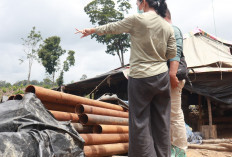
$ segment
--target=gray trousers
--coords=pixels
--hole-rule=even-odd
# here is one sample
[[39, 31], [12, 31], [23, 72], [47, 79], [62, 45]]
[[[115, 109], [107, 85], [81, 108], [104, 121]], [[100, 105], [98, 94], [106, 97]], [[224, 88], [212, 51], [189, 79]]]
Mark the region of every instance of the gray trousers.
[[167, 72], [154, 76], [146, 78], [133, 78], [129, 77], [128, 85], [129, 107], [129, 157], [170, 157], [171, 152], [170, 133], [170, 112], [171, 108], [170, 103], [170, 89], [169, 76]]

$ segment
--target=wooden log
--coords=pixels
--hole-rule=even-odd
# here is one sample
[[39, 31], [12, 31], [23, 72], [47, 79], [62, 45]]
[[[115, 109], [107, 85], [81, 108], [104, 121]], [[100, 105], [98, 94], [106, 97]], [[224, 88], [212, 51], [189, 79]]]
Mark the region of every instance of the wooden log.
[[231, 143], [232, 141], [232, 139], [213, 139], [211, 140], [203, 140], [202, 143], [205, 144], [213, 144], [226, 143]]
[[204, 149], [218, 151], [229, 151], [227, 152], [232, 151], [230, 149], [220, 146], [216, 145], [212, 146], [213, 145], [202, 145], [194, 144], [190, 144], [189, 143], [188, 148], [199, 149]]
[[228, 144], [229, 143], [220, 143], [222, 144], [218, 144], [229, 149], [232, 151], [232, 143]]

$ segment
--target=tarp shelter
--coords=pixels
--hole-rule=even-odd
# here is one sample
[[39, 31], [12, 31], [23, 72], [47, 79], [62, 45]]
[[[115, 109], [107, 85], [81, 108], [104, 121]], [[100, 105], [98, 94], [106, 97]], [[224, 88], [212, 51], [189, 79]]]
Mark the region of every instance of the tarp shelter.
[[195, 31], [185, 35], [183, 51], [189, 68], [193, 69], [194, 72], [189, 73], [190, 80], [192, 81], [192, 87], [188, 82], [184, 88], [191, 92], [211, 98], [211, 99], [224, 104], [232, 105], [232, 47], [232, 43], [223, 40], [215, 37], [205, 32], [200, 29], [196, 29]]
[[[232, 43], [214, 37], [199, 29], [184, 36], [184, 53], [188, 67], [194, 70], [195, 72], [190, 73], [189, 76], [193, 86], [187, 83], [184, 88], [193, 93], [196, 93], [205, 96], [209, 97], [214, 100], [226, 104], [232, 104], [232, 50]], [[84, 80], [65, 86], [65, 92], [82, 96], [85, 96], [92, 92], [95, 93], [95, 98], [99, 97], [105, 93], [113, 93], [117, 94], [119, 98], [126, 100], [127, 98], [127, 80], [123, 72], [129, 68], [129, 65], [125, 65], [127, 66], [116, 69], [104, 74], [97, 76], [94, 78]]]
[[231, 56], [232, 50], [232, 43], [225, 41], [222, 40], [212, 36], [205, 32], [200, 29], [196, 29], [195, 31], [184, 35], [185, 39], [184, 38], [183, 50], [185, 57], [187, 63], [189, 68], [204, 67], [208, 66], [213, 67], [232, 68], [232, 54]]

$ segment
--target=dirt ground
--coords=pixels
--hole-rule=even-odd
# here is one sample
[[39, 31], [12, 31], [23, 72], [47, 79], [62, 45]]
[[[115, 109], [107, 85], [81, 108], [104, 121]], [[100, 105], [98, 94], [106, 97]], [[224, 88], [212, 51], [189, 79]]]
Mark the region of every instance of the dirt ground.
[[232, 152], [224, 152], [216, 151], [201, 149], [188, 149], [187, 152], [187, 157], [232, 157]]

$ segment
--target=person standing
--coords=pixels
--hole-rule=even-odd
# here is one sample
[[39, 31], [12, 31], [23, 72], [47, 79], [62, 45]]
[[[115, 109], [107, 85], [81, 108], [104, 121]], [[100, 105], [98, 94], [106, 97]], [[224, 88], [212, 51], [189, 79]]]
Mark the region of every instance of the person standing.
[[176, 43], [173, 29], [160, 15], [165, 15], [167, 7], [165, 0], [137, 0], [138, 13], [128, 17], [120, 21], [108, 24], [94, 28], [90, 28], [81, 30], [77, 29], [77, 33], [82, 33], [82, 38], [95, 33], [99, 35], [108, 34], [130, 33], [131, 37], [130, 67], [128, 83], [129, 113], [129, 157], [170, 157], [171, 152], [170, 131], [170, 112], [171, 108], [170, 103], [170, 82], [167, 64], [167, 60], [176, 56]]
[[180, 30], [177, 26], [172, 25], [171, 14], [169, 10], [168, 8], [167, 10], [164, 19], [169, 23], [171, 24], [174, 30], [177, 48], [177, 56], [169, 60], [169, 73], [171, 85], [171, 134], [172, 154], [173, 157], [182, 157], [187, 156], [185, 152], [187, 148], [187, 139], [186, 130], [183, 112], [181, 108], [181, 98], [182, 88], [184, 87], [185, 81], [186, 80], [178, 80], [177, 75], [177, 73], [181, 56], [183, 56], [183, 39], [182, 34]]

